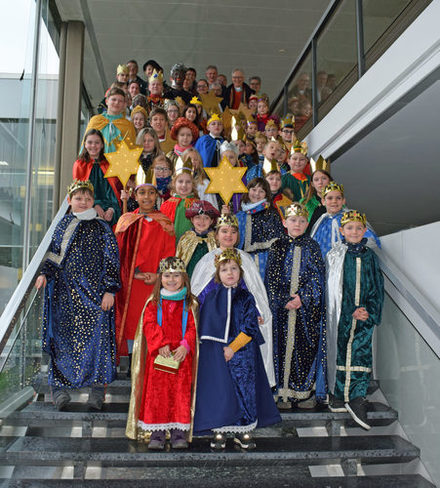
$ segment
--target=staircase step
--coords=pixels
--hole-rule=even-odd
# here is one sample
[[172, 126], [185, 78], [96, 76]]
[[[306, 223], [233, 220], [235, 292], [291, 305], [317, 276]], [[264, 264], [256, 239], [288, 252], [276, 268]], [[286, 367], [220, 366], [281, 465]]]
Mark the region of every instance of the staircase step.
[[147, 486], [151, 488], [181, 488], [183, 479], [187, 488], [205, 487], [215, 483], [216, 488], [242, 488], [244, 482], [252, 483], [252, 487], [265, 488], [270, 484], [280, 488], [296, 486], [304, 488], [435, 488], [435, 486], [419, 475], [397, 475], [349, 477], [325, 477], [313, 478], [296, 474], [286, 467], [278, 471], [274, 474], [273, 470], [262, 472], [254, 468], [247, 471], [237, 479], [236, 474], [241, 475], [244, 468], [240, 468], [239, 472], [231, 476], [231, 472], [225, 468], [218, 473], [214, 473], [210, 470], [205, 470], [205, 477], [202, 470], [198, 470], [193, 479], [182, 478], [183, 470], [179, 470], [178, 479], [170, 479], [167, 472], [163, 479], [117, 480], [75, 480], [69, 479], [51, 480], [47, 479], [19, 480], [4, 480], [5, 484], [0, 485], [11, 488], [62, 488], [66, 487], [73, 488], [79, 487], [92, 488], [118, 488], [123, 484], [124, 488], [138, 488]]
[[[126, 422], [128, 409], [128, 404], [118, 403], [105, 403], [101, 412], [91, 411], [85, 403], [70, 403], [67, 411], [58, 412], [52, 403], [46, 402], [33, 402], [20, 411], [14, 412], [3, 420], [3, 425], [10, 425], [51, 426], [55, 423], [84, 422], [104, 423], [110, 427], [124, 427]], [[325, 406], [311, 410], [305, 410], [297, 409], [281, 412], [283, 426], [305, 427], [323, 425], [329, 422], [340, 422], [348, 426], [355, 425], [348, 413], [332, 413]], [[388, 425], [397, 420], [397, 412], [384, 404], [371, 402], [368, 416], [373, 426], [379, 426]]]
[[6, 450], [0, 453], [0, 464], [6, 465], [45, 464], [52, 466], [57, 465], [100, 462], [103, 466], [130, 465], [157, 466], [178, 466], [221, 465], [226, 462], [235, 465], [262, 465], [307, 463], [307, 465], [338, 462], [345, 459], [355, 459], [368, 463], [380, 462], [384, 463], [407, 462], [419, 456], [419, 449], [399, 436], [351, 436], [347, 437], [260, 438], [257, 443], [257, 449], [251, 452], [236, 451], [232, 446], [232, 441], [228, 441], [228, 448], [223, 452], [210, 452], [209, 439], [195, 439], [189, 451], [152, 452], [148, 450], [147, 446], [124, 438], [64, 438], [19, 437], [14, 440]]

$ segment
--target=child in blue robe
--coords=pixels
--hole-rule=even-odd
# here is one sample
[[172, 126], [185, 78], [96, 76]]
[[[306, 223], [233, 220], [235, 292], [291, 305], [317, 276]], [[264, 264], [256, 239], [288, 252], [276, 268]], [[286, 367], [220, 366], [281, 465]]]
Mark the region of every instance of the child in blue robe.
[[202, 434], [212, 430], [215, 434], [210, 446], [215, 449], [223, 449], [226, 445], [226, 433], [234, 433], [234, 443], [244, 449], [254, 449], [255, 445], [250, 433], [256, 428], [279, 423], [281, 419], [272, 396], [261, 355], [259, 346], [263, 341], [258, 322], [258, 313], [253, 296], [242, 285], [243, 271], [240, 266], [241, 262], [240, 254], [235, 249], [229, 249], [222, 252], [216, 259], [216, 279], [221, 285], [198, 298], [201, 304], [199, 335], [201, 341], [199, 359], [196, 406], [194, 424], [194, 431]]

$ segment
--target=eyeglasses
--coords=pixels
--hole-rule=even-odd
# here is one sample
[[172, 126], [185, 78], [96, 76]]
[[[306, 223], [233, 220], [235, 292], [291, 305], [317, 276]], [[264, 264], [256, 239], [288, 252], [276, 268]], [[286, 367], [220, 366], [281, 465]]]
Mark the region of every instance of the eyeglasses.
[[282, 132], [285, 132], [287, 134], [293, 134], [294, 132], [294, 130], [288, 129], [282, 129]]
[[169, 171], [171, 170], [167, 167], [154, 166], [156, 167], [153, 168], [155, 172], [161, 172], [163, 173]]

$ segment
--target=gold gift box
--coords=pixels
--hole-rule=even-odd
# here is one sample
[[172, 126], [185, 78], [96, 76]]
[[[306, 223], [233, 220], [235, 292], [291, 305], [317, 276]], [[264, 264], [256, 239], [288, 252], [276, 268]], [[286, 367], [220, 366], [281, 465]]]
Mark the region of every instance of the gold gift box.
[[173, 374], [177, 374], [180, 364], [180, 362], [176, 360], [172, 357], [167, 358], [160, 355], [158, 355], [154, 361], [154, 368], [157, 370]]

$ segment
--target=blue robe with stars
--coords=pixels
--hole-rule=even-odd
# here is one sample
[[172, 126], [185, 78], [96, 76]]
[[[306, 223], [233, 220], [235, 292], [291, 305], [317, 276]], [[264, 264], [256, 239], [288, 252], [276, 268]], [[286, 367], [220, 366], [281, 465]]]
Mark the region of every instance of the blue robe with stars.
[[115, 332], [113, 307], [109, 312], [101, 310], [101, 301], [105, 292], [116, 293], [120, 287], [119, 276], [119, 255], [116, 240], [109, 226], [101, 219], [81, 220], [69, 213], [60, 221], [55, 229], [47, 258], [41, 272], [47, 279], [43, 320], [42, 349], [51, 356], [48, 378], [49, 385], [59, 388], [79, 388], [96, 384], [106, 384], [112, 382], [116, 376], [115, 355]]

